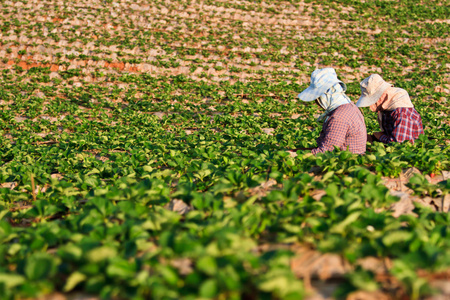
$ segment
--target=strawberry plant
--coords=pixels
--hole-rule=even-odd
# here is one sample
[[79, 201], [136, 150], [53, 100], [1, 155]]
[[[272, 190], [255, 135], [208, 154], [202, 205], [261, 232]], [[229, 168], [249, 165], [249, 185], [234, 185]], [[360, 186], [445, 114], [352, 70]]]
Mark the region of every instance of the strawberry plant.
[[[0, 19], [0, 299], [37, 299], [48, 294], [89, 294], [102, 299], [305, 299], [316, 289], [333, 287], [335, 297], [357, 296], [420, 299], [436, 293], [448, 298], [438, 281], [446, 280], [450, 267], [450, 246], [448, 206], [450, 159], [450, 123], [448, 103], [448, 7], [437, 1], [362, 2], [345, 0], [271, 1], [235, 2], [199, 1], [96, 1], [88, 3], [46, 5], [35, 0], [17, 2], [3, 0]], [[414, 143], [368, 144], [366, 155], [356, 155], [338, 149], [311, 157], [305, 149], [292, 153], [285, 150], [314, 147], [322, 125], [316, 120], [321, 113], [317, 107], [300, 103], [295, 96], [309, 85], [311, 71], [332, 66], [347, 85], [347, 94], [354, 102], [360, 95], [359, 81], [375, 72], [396, 86], [406, 89], [423, 121], [425, 133]], [[368, 133], [380, 131], [376, 115], [362, 108]], [[384, 267], [372, 268], [365, 262], [372, 260]], [[337, 260], [344, 266], [334, 273]]]

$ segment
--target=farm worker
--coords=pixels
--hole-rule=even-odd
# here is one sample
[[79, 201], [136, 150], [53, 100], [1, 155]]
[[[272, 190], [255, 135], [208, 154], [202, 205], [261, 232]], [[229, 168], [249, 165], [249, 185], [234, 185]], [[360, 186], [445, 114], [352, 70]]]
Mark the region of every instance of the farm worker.
[[338, 79], [335, 70], [331, 68], [313, 70], [310, 86], [297, 96], [302, 100], [306, 102], [314, 101], [326, 111], [319, 117], [319, 121], [324, 121], [323, 127], [317, 142], [318, 146], [310, 151], [314, 155], [320, 152], [332, 151], [335, 146], [343, 150], [347, 149], [352, 152], [358, 154], [362, 154], [366, 152], [367, 133], [364, 118], [361, 112], [351, 101], [345, 93], [346, 89], [346, 85]]
[[413, 142], [419, 135], [424, 133], [421, 117], [414, 107], [406, 90], [394, 87], [389, 83], [383, 80], [381, 76], [377, 74], [373, 74], [363, 80], [360, 84], [362, 94], [356, 104], [359, 107], [365, 107], [369, 106], [370, 110], [378, 113], [378, 120], [381, 131], [373, 133], [373, 136], [368, 136], [369, 141], [377, 140], [384, 143], [397, 142], [402, 142], [406, 140]]

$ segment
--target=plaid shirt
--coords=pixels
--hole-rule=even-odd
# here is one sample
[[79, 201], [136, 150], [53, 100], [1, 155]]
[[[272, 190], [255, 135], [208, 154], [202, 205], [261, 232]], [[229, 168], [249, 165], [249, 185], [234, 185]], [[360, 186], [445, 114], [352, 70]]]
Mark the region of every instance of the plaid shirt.
[[402, 107], [396, 109], [392, 111], [386, 111], [382, 112], [382, 127], [384, 130], [385, 134], [382, 135], [379, 140], [384, 143], [397, 142], [402, 142], [409, 139], [412, 143], [419, 135], [424, 133], [423, 128], [421, 117], [417, 111], [413, 108], [408, 108]]
[[311, 151], [314, 155], [320, 152], [331, 151], [333, 150], [335, 146], [343, 150], [347, 149], [353, 153], [362, 154], [366, 152], [367, 133], [364, 118], [361, 112], [353, 103], [349, 103], [340, 106], [328, 114], [328, 118], [324, 124], [320, 135], [317, 141], [318, 147]]

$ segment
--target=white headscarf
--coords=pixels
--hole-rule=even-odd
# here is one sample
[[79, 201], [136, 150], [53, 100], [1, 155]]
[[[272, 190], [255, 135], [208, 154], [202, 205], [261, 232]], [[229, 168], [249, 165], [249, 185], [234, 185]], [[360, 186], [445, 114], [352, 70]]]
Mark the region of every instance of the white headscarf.
[[411, 101], [409, 95], [406, 90], [399, 88], [391, 87], [386, 90], [378, 100], [378, 101], [370, 106], [370, 109], [375, 112], [378, 112], [378, 121], [380, 126], [380, 130], [384, 133], [384, 129], [382, 125], [383, 111], [392, 111], [398, 108], [402, 107], [411, 108], [415, 108]]
[[351, 103], [351, 101], [346, 94], [340, 83], [337, 83], [331, 87], [323, 94], [317, 99], [319, 104], [326, 111], [318, 118], [319, 122], [326, 118], [328, 114], [340, 106], [346, 104]]

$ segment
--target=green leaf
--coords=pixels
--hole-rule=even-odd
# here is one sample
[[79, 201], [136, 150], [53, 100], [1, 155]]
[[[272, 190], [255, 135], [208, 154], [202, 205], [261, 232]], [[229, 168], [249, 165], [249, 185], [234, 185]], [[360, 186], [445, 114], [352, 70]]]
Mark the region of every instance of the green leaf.
[[204, 281], [200, 287], [199, 292], [200, 296], [204, 298], [214, 298], [217, 294], [218, 290], [217, 281], [214, 279], [209, 279], [205, 281]]
[[10, 211], [7, 209], [3, 210], [0, 210], [0, 220], [3, 220], [5, 217], [10, 215]]
[[377, 283], [373, 277], [373, 274], [368, 272], [368, 271], [363, 270], [359, 270], [349, 274], [349, 279], [352, 284], [352, 285], [361, 290], [363, 290], [371, 292], [377, 291], [379, 287], [378, 283]]
[[108, 266], [106, 271], [109, 276], [116, 277], [124, 278], [125, 279], [134, 277], [137, 270], [136, 268], [136, 264], [130, 262], [124, 259], [118, 258], [114, 258], [110, 263]]
[[334, 175], [334, 172], [333, 171], [328, 171], [324, 176], [323, 175], [322, 182], [324, 182], [329, 179]]
[[53, 274], [56, 270], [56, 263], [53, 257], [46, 253], [36, 253], [31, 256], [27, 258], [24, 271], [28, 279], [33, 280], [39, 280], [47, 278]]
[[198, 270], [199, 270], [211, 276], [213, 276], [217, 271], [217, 264], [215, 258], [214, 258], [210, 256], [204, 256], [198, 260], [196, 265]]
[[169, 284], [173, 286], [176, 286], [178, 282], [179, 279], [177, 274], [171, 267], [165, 266], [160, 266], [159, 271], [162, 276], [167, 282]]
[[94, 177], [90, 177], [86, 176], [84, 179], [84, 183], [92, 187], [96, 187], [97, 186], [99, 181], [98, 179]]
[[22, 284], [26, 282], [25, 277], [22, 276], [17, 274], [1, 273], [0, 274], [0, 283], [5, 285], [4, 286], [8, 289], [10, 289], [17, 286]]
[[258, 286], [262, 291], [271, 292], [278, 290], [287, 290], [289, 285], [289, 281], [287, 277], [283, 276], [278, 276], [267, 279], [258, 285], [260, 286]]
[[347, 216], [343, 221], [337, 224], [331, 228], [330, 232], [337, 233], [343, 233], [345, 230], [347, 226], [348, 226], [358, 219], [362, 212], [360, 211], [356, 211]]
[[331, 183], [326, 189], [327, 196], [328, 195], [334, 197], [336, 197], [337, 196], [339, 192], [339, 188], [338, 187], [335, 183]]
[[109, 246], [100, 246], [102, 247], [95, 248], [87, 253], [87, 257], [90, 262], [94, 262], [96, 263], [109, 259], [113, 258], [117, 256], [117, 251], [116, 249]]
[[59, 256], [66, 260], [72, 261], [76, 261], [80, 259], [82, 257], [83, 251], [81, 248], [73, 244], [69, 244], [59, 247], [58, 251], [57, 252]]
[[63, 291], [66, 292], [70, 291], [75, 288], [78, 284], [86, 280], [87, 277], [84, 274], [77, 271], [75, 271], [69, 276], [64, 286]]
[[395, 231], [387, 233], [382, 239], [384, 245], [389, 247], [396, 243], [401, 243], [405, 242], [410, 239], [414, 235], [410, 232], [405, 231], [401, 230], [397, 230], [399, 231]]
[[146, 165], [144, 166], [143, 167], [143, 171], [146, 172], [152, 172], [153, 171], [153, 167], [149, 166], [150, 165]]
[[369, 161], [373, 162], [377, 160], [377, 157], [373, 154], [367, 154], [366, 157], [367, 157]]

